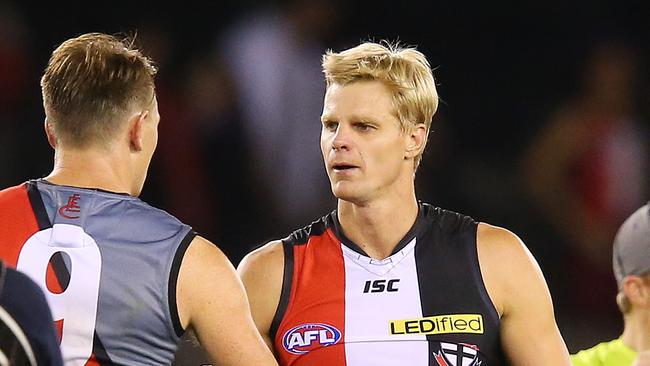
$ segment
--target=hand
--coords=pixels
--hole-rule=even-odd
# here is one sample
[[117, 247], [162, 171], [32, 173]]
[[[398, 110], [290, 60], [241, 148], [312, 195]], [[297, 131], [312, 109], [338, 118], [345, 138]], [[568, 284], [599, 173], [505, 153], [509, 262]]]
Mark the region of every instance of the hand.
[[650, 366], [650, 351], [644, 351], [639, 353], [638, 353], [637, 357], [632, 365], [633, 366]]

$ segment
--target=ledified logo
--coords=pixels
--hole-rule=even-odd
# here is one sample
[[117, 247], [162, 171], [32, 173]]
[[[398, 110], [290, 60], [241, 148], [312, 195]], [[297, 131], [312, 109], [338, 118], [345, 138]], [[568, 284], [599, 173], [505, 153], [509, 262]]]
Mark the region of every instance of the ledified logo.
[[390, 322], [390, 335], [396, 335], [421, 334], [436, 334], [459, 333], [466, 333], [481, 334], [484, 332], [482, 314], [450, 314], [448, 315], [441, 315], [414, 319], [400, 320], [395, 320]]

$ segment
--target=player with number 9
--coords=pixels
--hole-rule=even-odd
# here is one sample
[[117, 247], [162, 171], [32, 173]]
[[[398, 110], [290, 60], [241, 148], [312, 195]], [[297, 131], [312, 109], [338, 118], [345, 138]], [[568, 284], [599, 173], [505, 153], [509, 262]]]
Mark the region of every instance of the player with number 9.
[[45, 117], [44, 130], [55, 152], [54, 167], [49, 176], [0, 191], [0, 258], [29, 275], [44, 291], [60, 334], [63, 357], [67, 365], [129, 364], [162, 365], [171, 363], [179, 338], [187, 328], [192, 328], [213, 360], [223, 365], [276, 365], [275, 361], [253, 324], [243, 287], [229, 261], [217, 247], [169, 214], [150, 206], [138, 199], [158, 140], [159, 115], [154, 83], [156, 69], [152, 61], [135, 48], [133, 40], [99, 33], [89, 33], [67, 40], [54, 50], [41, 81]]

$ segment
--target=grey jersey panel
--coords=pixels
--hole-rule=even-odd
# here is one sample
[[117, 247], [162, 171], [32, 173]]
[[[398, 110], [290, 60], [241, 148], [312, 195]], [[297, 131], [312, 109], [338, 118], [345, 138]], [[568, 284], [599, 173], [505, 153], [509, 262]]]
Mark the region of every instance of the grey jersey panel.
[[[68, 224], [80, 226], [95, 240], [101, 254], [101, 273], [97, 309], [96, 332], [110, 360], [118, 364], [167, 365], [171, 363], [177, 346], [178, 337], [175, 331], [172, 316], [177, 316], [175, 309], [170, 310], [169, 286], [175, 254], [184, 239], [194, 237], [190, 227], [163, 211], [152, 207], [135, 197], [96, 190], [54, 185], [40, 180], [37, 184], [51, 224]], [[75, 203], [69, 202], [72, 196]], [[175, 302], [175, 293], [171, 299]]]

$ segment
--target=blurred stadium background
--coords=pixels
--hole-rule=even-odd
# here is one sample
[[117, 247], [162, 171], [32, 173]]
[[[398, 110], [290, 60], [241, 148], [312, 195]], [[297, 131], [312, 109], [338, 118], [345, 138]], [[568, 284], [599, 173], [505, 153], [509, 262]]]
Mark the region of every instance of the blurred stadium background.
[[[442, 101], [434, 122], [428, 149], [416, 177], [420, 199], [512, 230], [524, 240], [539, 262], [550, 286], [560, 329], [571, 352], [619, 335], [623, 325], [614, 300], [616, 290], [609, 259], [613, 233], [624, 217], [650, 199], [649, 137], [650, 105], [650, 29], [643, 1], [537, 1], [513, 2], [403, 1], [321, 1], [317, 0], [185, 2], [164, 4], [147, 2], [33, 2], [0, 0], [0, 187], [49, 174], [53, 155], [43, 133], [39, 79], [51, 51], [66, 38], [90, 31], [137, 34], [136, 41], [160, 66], [157, 84], [161, 114], [160, 139], [142, 199], [172, 213], [221, 246], [236, 265], [246, 252], [270, 239], [283, 237], [333, 208], [318, 150], [319, 114], [324, 88], [319, 68], [320, 55], [328, 49], [341, 50], [365, 40], [398, 40], [404, 45], [415, 45], [428, 57], [434, 70]], [[195, 351], [189, 346], [183, 348], [178, 364], [196, 364]]]

